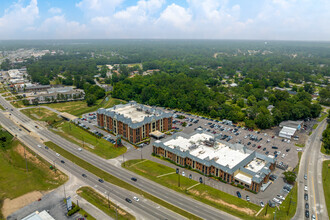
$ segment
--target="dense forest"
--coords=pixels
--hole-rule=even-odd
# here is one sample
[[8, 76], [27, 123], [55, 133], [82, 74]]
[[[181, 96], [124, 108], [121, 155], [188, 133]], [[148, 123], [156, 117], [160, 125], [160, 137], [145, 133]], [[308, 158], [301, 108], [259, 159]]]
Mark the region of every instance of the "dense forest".
[[[80, 40], [76, 41], [64, 40], [62, 41], [36, 41], [29, 42], [29, 46], [24, 42], [0, 42], [0, 48], [4, 50], [31, 47], [39, 49], [47, 49], [61, 53], [45, 55], [40, 59], [30, 59], [25, 62], [32, 81], [44, 84], [54, 83], [68, 85], [73, 85], [86, 91], [86, 100], [90, 106], [94, 104], [96, 99], [103, 98], [105, 94], [104, 90], [96, 85], [94, 79], [115, 86], [111, 96], [127, 100], [132, 100], [151, 105], [163, 106], [201, 114], [216, 118], [225, 118], [235, 122], [242, 121], [249, 127], [267, 128], [289, 119], [295, 120], [318, 116], [321, 110], [321, 104], [330, 106], [330, 89], [328, 82], [330, 75], [330, 43], [324, 42], [244, 41], [206, 40]], [[155, 69], [159, 70], [151, 75], [142, 76], [143, 72]], [[110, 76], [106, 74], [110, 71], [104, 65], [115, 65]], [[318, 101], [311, 99], [319, 94]], [[3, 63], [7, 68], [9, 63]], [[137, 75], [131, 74], [138, 71]]]

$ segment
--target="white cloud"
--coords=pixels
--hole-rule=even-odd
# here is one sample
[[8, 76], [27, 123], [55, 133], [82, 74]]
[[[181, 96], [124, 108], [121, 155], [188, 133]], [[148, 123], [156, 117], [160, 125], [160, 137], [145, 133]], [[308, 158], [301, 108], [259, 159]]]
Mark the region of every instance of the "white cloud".
[[86, 38], [86, 33], [87, 35], [88, 31], [85, 25], [74, 21], [68, 21], [65, 17], [64, 15], [57, 15], [46, 19], [37, 30], [38, 34], [42, 37], [39, 38], [43, 38], [64, 39], [75, 39]]
[[163, 23], [168, 24], [171, 26], [172, 25], [177, 28], [187, 29], [188, 27], [186, 26], [188, 22], [190, 22], [192, 18], [192, 16], [188, 10], [183, 7], [180, 6], [173, 3], [171, 5], [167, 6], [167, 8], [162, 12], [158, 21], [157, 20], [157, 24], [163, 24]]
[[9, 8], [5, 10], [4, 14], [0, 19], [0, 35], [7, 39], [16, 38], [17, 38], [17, 34], [22, 36], [19, 37], [24, 37], [24, 30], [29, 29], [35, 22], [39, 15], [39, 11], [37, 3], [37, 0], [31, 0], [28, 5], [24, 6], [22, 2], [20, 1], [13, 3]]
[[49, 9], [48, 12], [52, 14], [58, 14], [62, 13], [62, 10], [61, 9], [56, 7], [53, 7]]
[[108, 15], [113, 14], [116, 8], [122, 4], [124, 0], [81, 0], [80, 2], [76, 4], [76, 7], [80, 8], [87, 16], [104, 16]]

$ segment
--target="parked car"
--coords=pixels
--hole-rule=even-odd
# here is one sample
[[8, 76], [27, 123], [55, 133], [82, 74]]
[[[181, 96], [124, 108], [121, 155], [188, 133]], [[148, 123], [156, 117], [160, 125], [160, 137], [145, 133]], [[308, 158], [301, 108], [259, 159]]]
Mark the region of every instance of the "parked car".
[[306, 191], [308, 191], [308, 186], [306, 184], [304, 187], [305, 192]]
[[59, 161], [62, 163], [65, 163], [65, 161], [63, 160]]
[[132, 203], [132, 201], [128, 198], [124, 199], [129, 203]]
[[87, 177], [86, 174], [82, 174], [82, 176], [86, 178]]
[[138, 202], [139, 200], [139, 198], [135, 196], [134, 195], [133, 199]]
[[304, 177], [305, 180], [307, 180], [307, 174], [305, 174]]
[[246, 200], [249, 201], [250, 201], [250, 198], [247, 194], [246, 196]]
[[262, 207], [264, 207], [264, 204], [261, 200], [260, 205]]
[[309, 203], [306, 202], [305, 205], [305, 209], [309, 209]]
[[241, 199], [241, 195], [239, 191], [236, 192], [236, 193], [239, 199], [240, 197]]
[[101, 183], [103, 183], [105, 181], [102, 179], [97, 180]]
[[130, 179], [135, 182], [137, 181], [137, 178], [133, 177]]

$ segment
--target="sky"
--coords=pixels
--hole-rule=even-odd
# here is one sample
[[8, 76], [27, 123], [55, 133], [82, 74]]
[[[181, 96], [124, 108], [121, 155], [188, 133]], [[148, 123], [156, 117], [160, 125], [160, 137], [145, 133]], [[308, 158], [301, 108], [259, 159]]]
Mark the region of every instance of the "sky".
[[21, 39], [231, 39], [264, 40], [289, 40], [330, 41], [330, 0], [0, 0], [0, 40]]

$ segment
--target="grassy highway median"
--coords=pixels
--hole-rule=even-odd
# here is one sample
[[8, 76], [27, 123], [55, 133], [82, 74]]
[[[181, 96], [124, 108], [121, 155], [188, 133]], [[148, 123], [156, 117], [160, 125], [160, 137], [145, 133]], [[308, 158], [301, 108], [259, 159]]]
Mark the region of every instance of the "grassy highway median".
[[150, 200], [160, 205], [189, 219], [202, 219], [198, 217], [167, 202], [141, 190], [134, 186], [98, 168], [74, 155], [55, 144], [51, 142], [47, 142], [44, 144], [64, 157], [70, 160], [79, 166], [88, 171], [110, 183], [111, 183], [123, 188], [141, 195]]

